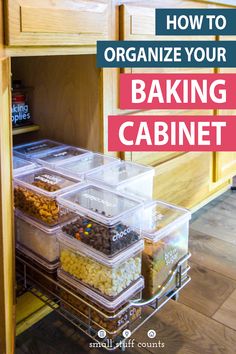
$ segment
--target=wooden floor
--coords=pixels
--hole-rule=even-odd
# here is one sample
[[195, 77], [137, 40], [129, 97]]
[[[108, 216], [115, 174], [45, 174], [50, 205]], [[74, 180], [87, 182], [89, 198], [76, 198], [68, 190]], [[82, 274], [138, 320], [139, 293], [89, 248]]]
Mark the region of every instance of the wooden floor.
[[[236, 192], [229, 191], [194, 214], [190, 230], [191, 272], [192, 280], [182, 292], [179, 302], [170, 301], [164, 308], [143, 327], [134, 334], [136, 342], [134, 348], [125, 350], [129, 354], [143, 353], [188, 354], [236, 354]], [[16, 354], [67, 354], [90, 353], [89, 341], [78, 333], [73, 326], [64, 321], [54, 313], [48, 316], [33, 327], [18, 337], [16, 343]], [[157, 330], [157, 337], [152, 341], [146, 336], [149, 329]], [[151, 347], [151, 343], [158, 342], [163, 343], [164, 348]], [[138, 342], [150, 345], [144, 349], [136, 347]], [[107, 351], [100, 349], [92, 349], [93, 353], [104, 353]]]

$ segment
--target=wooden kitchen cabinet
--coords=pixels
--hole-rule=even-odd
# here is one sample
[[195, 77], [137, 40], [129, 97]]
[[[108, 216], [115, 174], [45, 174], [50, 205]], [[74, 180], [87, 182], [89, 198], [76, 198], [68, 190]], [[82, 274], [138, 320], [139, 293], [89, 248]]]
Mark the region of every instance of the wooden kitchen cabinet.
[[211, 177], [212, 159], [212, 153], [208, 152], [190, 152], [174, 158], [164, 163], [159, 165], [155, 168], [154, 191], [155, 198], [159, 199], [188, 208], [193, 208], [205, 198], [209, 193], [209, 182]]
[[32, 0], [6, 0], [6, 37], [8, 46], [72, 46], [77, 45], [88, 46], [95, 45], [97, 40], [101, 40], [108, 39], [110, 35], [111, 23], [111, 2], [108, 0], [81, 0], [77, 1], [73, 0], [42, 0], [38, 1]]

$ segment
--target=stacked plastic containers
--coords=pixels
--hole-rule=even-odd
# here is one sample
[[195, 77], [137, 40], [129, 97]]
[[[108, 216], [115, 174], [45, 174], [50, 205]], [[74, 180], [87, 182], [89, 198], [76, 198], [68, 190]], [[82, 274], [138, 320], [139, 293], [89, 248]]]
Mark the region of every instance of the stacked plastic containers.
[[[168, 284], [168, 280], [177, 264], [188, 252], [189, 222], [192, 214], [186, 209], [159, 201], [153, 201], [145, 204], [142, 216], [142, 222], [141, 231], [144, 238], [145, 246], [143, 253], [142, 264], [142, 273], [145, 279], [144, 298], [151, 298], [161, 290], [162, 288], [166, 294], [176, 288], [176, 278], [171, 279]], [[182, 267], [184, 272], [187, 267], [187, 261]]]
[[15, 224], [17, 247], [27, 258], [35, 263], [45, 271], [49, 273], [55, 273], [59, 263], [59, 248], [57, 240], [57, 236], [60, 231], [62, 225], [70, 220], [74, 217], [73, 213], [59, 206], [57, 199], [59, 195], [77, 186], [81, 183], [79, 179], [72, 178], [61, 174], [51, 169], [40, 167], [37, 163], [37, 159], [44, 154], [55, 154], [65, 149], [65, 145], [49, 140], [45, 139], [39, 141], [15, 147], [13, 160], [14, 178]]
[[[60, 266], [58, 272], [58, 278], [83, 296], [88, 298], [107, 312], [114, 312], [141, 291], [144, 285], [143, 279], [141, 275], [141, 260], [144, 243], [140, 235], [140, 219], [142, 208], [142, 203], [132, 198], [95, 185], [85, 183], [84, 185], [59, 197], [59, 204], [75, 213], [76, 217], [73, 221], [62, 227], [62, 233], [58, 238], [60, 246]], [[82, 304], [78, 301], [77, 305], [73, 302], [74, 307], [80, 311]], [[102, 321], [101, 317], [98, 322]]]

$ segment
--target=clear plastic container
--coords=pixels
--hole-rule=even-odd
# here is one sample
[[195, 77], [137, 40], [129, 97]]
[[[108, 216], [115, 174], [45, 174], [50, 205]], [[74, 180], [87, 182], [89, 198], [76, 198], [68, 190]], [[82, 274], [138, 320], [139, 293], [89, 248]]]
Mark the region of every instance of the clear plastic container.
[[65, 207], [69, 208], [78, 214], [77, 219], [67, 225], [63, 226], [62, 231], [68, 236], [77, 244], [85, 244], [108, 256], [113, 256], [136, 242], [140, 239], [140, 234], [139, 230], [142, 211], [142, 203], [133, 199], [97, 186], [85, 184], [79, 189], [64, 194], [58, 198], [59, 203]]
[[62, 148], [61, 148], [56, 151], [52, 152], [44, 153], [41, 154], [36, 156], [35, 161], [39, 164], [49, 168], [54, 168], [59, 165], [66, 162], [70, 162], [74, 160], [76, 157], [80, 156], [84, 156], [88, 154], [92, 154], [93, 153], [89, 151], [71, 146], [66, 146]]
[[[151, 297], [157, 293], [166, 281], [173, 269], [181, 258], [188, 253], [189, 221], [191, 218], [191, 213], [186, 209], [182, 208], [159, 201], [153, 201], [145, 205], [142, 217], [142, 222], [141, 231], [144, 238], [145, 246], [142, 259], [142, 271], [145, 281], [144, 297], [147, 298]], [[166, 290], [173, 290], [175, 287], [175, 278]], [[187, 263], [183, 266], [186, 267]]]
[[33, 169], [36, 168], [37, 165], [36, 164], [32, 162], [18, 157], [13, 155], [13, 171], [14, 175], [20, 174]]
[[[69, 238], [63, 235], [59, 235], [58, 239], [60, 246], [60, 269], [69, 274], [80, 283], [86, 285], [99, 293], [108, 299], [113, 299], [126, 289], [141, 276], [141, 252], [143, 249], [143, 240], [137, 242], [126, 250], [111, 259], [100, 254], [86, 245], [79, 245]], [[60, 272], [58, 272], [58, 276], [60, 279]]]
[[[53, 227], [49, 227], [43, 224], [38, 221], [36, 221], [19, 211], [15, 211], [15, 230], [16, 240], [22, 251], [26, 250], [31, 252], [42, 260], [42, 261], [47, 262], [49, 267], [54, 264], [59, 262], [59, 245], [57, 241], [57, 236], [60, 232], [60, 229], [63, 224], [64, 223], [60, 224], [60, 219], [57, 226]], [[68, 215], [68, 219], [74, 216], [73, 215]]]
[[144, 280], [142, 276], [141, 276], [131, 285], [118, 296], [114, 297], [113, 299], [109, 299], [93, 289], [82, 284], [72, 277], [66, 272], [61, 269], [58, 269], [58, 273], [59, 281], [67, 287], [72, 288], [76, 295], [84, 297], [97, 306], [108, 312], [112, 312], [117, 311], [129, 301], [135, 299], [140, 300], [142, 296], [141, 293], [144, 287]]
[[60, 208], [56, 199], [59, 195], [72, 188], [78, 186], [81, 182], [75, 179], [45, 168], [39, 168], [29, 172], [19, 175], [14, 178], [14, 197], [15, 207], [29, 215], [43, 222], [48, 225], [57, 225], [58, 223], [63, 221], [63, 218], [67, 218], [69, 211], [64, 208]]
[[92, 327], [97, 330], [101, 329], [105, 329], [108, 337], [112, 338], [120, 334], [120, 331], [125, 329], [130, 324], [141, 317], [141, 307], [133, 307], [128, 305], [128, 301], [131, 299], [139, 299], [141, 296], [141, 291], [143, 287], [143, 279], [140, 279], [132, 286], [127, 290], [125, 298], [123, 296], [116, 298], [116, 307], [112, 309], [109, 303], [109, 309], [107, 309], [103, 302], [100, 306], [96, 304], [85, 295], [83, 296], [77, 292], [76, 284], [71, 283], [67, 276], [64, 273], [64, 281], [60, 283], [71, 291], [69, 292], [60, 288], [61, 308], [76, 316], [76, 318], [86, 323], [91, 321]]
[[120, 161], [117, 165], [106, 166], [100, 170], [89, 173], [86, 177], [88, 181], [98, 185], [102, 185], [112, 189], [144, 199], [152, 199], [153, 191], [153, 186], [154, 168], [130, 162]]
[[51, 152], [63, 147], [65, 145], [58, 142], [47, 139], [42, 139], [44, 140], [35, 141], [21, 145], [19, 145], [15, 146], [13, 150], [15, 155], [16, 155], [23, 158], [32, 159], [40, 153], [40, 154], [49, 151]]
[[71, 175], [72, 176], [80, 178], [85, 178], [85, 177], [89, 172], [93, 171], [98, 170], [105, 165], [118, 163], [120, 160], [116, 158], [96, 153], [92, 153], [92, 154], [84, 156], [78, 157], [79, 158], [73, 160], [73, 162], [64, 163], [57, 167], [57, 170]]

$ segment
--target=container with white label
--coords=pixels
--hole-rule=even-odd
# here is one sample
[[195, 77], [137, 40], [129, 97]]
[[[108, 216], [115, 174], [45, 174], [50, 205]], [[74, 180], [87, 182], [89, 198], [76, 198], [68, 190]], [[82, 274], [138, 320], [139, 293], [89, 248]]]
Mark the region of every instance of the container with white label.
[[[142, 259], [142, 271], [145, 281], [144, 297], [148, 298], [154, 296], [162, 287], [180, 259], [185, 256], [188, 252], [189, 221], [191, 217], [191, 213], [186, 209], [172, 205], [159, 201], [153, 201], [144, 205], [142, 220], [141, 232], [144, 239], [145, 246]], [[168, 287], [171, 292], [175, 287], [175, 278]], [[187, 267], [186, 263], [183, 267]]]
[[140, 224], [142, 209], [142, 203], [132, 198], [127, 197], [121, 194], [96, 186], [85, 184], [80, 188], [62, 195], [58, 199], [59, 203], [65, 207], [72, 210], [78, 214], [77, 218], [67, 225], [63, 226], [62, 230], [66, 236], [74, 240], [78, 243], [85, 244], [107, 256], [111, 257], [138, 241], [140, 238]]
[[61, 194], [81, 184], [80, 180], [75, 179], [56, 172], [50, 169], [42, 168], [38, 168], [32, 171], [15, 176], [14, 181], [14, 197], [15, 207], [32, 217], [38, 219], [48, 225], [56, 225], [63, 221], [63, 217], [67, 219], [67, 214], [70, 213], [66, 208], [60, 207], [56, 199]]

